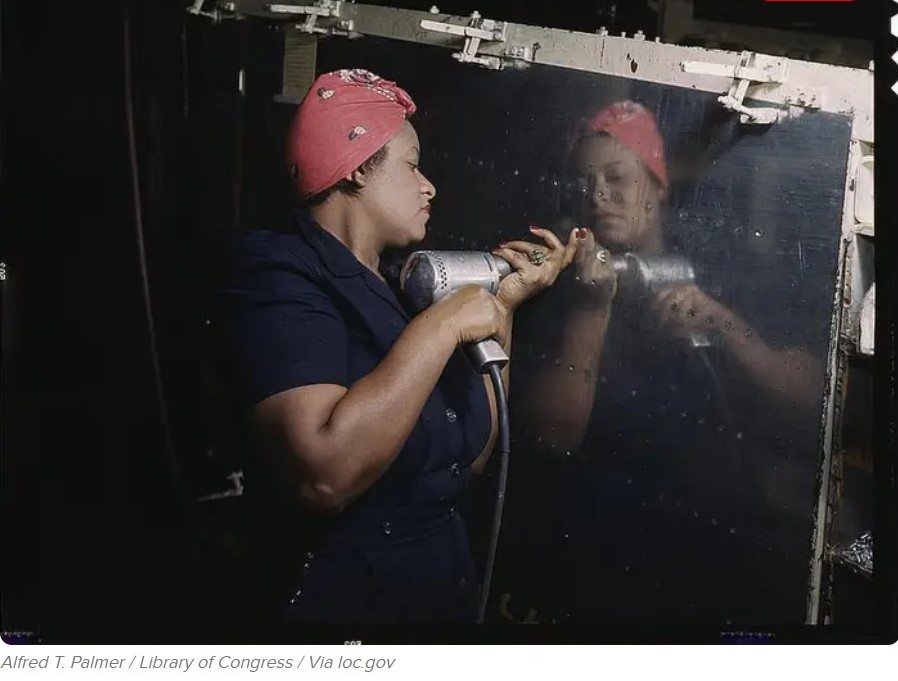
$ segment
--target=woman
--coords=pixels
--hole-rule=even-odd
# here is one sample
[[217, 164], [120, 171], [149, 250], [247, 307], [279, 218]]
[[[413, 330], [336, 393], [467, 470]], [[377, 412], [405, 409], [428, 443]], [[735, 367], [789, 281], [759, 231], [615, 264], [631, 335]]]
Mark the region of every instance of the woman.
[[[770, 449], [775, 431], [761, 435], [758, 424], [773, 423], [777, 414], [806, 413], [817, 406], [822, 391], [814, 361], [799, 348], [773, 349], [745, 320], [691, 282], [654, 294], [620, 285], [612, 263], [614, 254], [665, 255], [668, 242], [663, 215], [669, 188], [663, 143], [652, 114], [638, 103], [626, 101], [610, 105], [589, 118], [573, 149], [574, 166], [583, 186], [585, 214], [571, 279], [557, 288], [523, 319], [561, 330], [548, 346], [529, 352], [530, 356], [554, 359], [527, 367], [520, 360], [519, 423], [526, 423], [532, 443], [555, 454], [551, 473], [544, 462], [521, 462], [513, 481], [532, 478], [542, 490], [550, 490], [543, 513], [530, 513], [529, 494], [518, 492], [524, 505], [519, 523], [528, 538], [542, 527], [541, 555], [533, 558], [538, 574], [534, 607], [548, 619], [572, 618], [626, 622], [702, 620], [721, 624], [763, 611], [757, 591], [730, 588], [746, 558], [748, 515], [767, 505], [768, 460], [755, 467], [745, 448]], [[684, 587], [706, 570], [700, 593], [684, 593]], [[692, 347], [699, 334], [710, 341], [709, 347]], [[564, 310], [558, 326], [548, 316]]]
[[256, 454], [248, 472], [246, 490], [265, 510], [261, 526], [269, 528], [262, 568], [274, 617], [286, 621], [337, 622], [472, 621], [478, 583], [456, 502], [472, 472], [481, 472], [496, 437], [496, 407], [490, 383], [465, 365], [457, 346], [495, 336], [508, 348], [514, 311], [526, 300], [551, 284], [574, 257], [573, 234], [566, 247], [550, 231], [531, 229], [546, 245], [515, 241], [496, 251], [514, 266], [495, 297], [477, 287], [463, 288], [413, 318], [380, 270], [381, 253], [423, 240], [436, 190], [419, 169], [420, 143], [408, 118], [416, 109], [411, 97], [395, 84], [360, 68], [327, 73], [316, 80], [295, 115], [288, 134], [287, 155], [291, 176], [305, 205], [287, 231], [256, 231], [240, 243], [223, 313], [229, 373], [255, 432]]
[[558, 407], [552, 416], [541, 410], [555, 425], [553, 431], [559, 447], [569, 448], [581, 442], [590, 418], [595, 391], [590, 377], [598, 377], [605, 340], [613, 313], [627, 316], [626, 324], [667, 339], [688, 343], [696, 332], [707, 336], [746, 378], [784, 405], [814, 406], [819, 396], [807, 356], [796, 348], [774, 350], [740, 317], [693, 283], [671, 287], [652, 299], [637, 295], [614, 305], [619, 289], [611, 255], [623, 253], [662, 255], [667, 251], [663, 216], [669, 189], [663, 144], [652, 114], [638, 103], [626, 101], [606, 106], [589, 120], [574, 149], [574, 161], [586, 195], [588, 229], [583, 227], [577, 235], [585, 244], [576, 253], [574, 275], [580, 291], [570, 293], [573, 302], [561, 343], [563, 364], [583, 369], [573, 374], [560, 372], [549, 376], [546, 388], [567, 399], [546, 402]]

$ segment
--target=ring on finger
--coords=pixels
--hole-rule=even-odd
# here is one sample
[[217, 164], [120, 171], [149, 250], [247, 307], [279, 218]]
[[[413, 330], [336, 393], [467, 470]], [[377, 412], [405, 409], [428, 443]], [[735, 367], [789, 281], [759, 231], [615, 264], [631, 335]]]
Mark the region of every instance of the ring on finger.
[[603, 264], [607, 263], [609, 254], [607, 250], [601, 248], [595, 255], [596, 259]]
[[545, 262], [546, 258], [546, 252], [538, 248], [533, 250], [527, 255], [528, 259], [533, 265], [537, 266], [541, 266]]

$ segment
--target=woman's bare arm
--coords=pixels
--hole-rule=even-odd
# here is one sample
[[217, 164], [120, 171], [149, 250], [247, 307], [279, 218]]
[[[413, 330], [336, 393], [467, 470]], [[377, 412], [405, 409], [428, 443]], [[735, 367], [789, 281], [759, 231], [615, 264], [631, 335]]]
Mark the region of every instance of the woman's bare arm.
[[496, 335], [504, 341], [505, 311], [494, 297], [480, 287], [470, 287], [450, 296], [423, 312], [409, 324], [377, 367], [350, 387], [327, 384], [298, 387], [272, 396], [255, 406], [253, 417], [262, 451], [290, 494], [311, 507], [321, 510], [340, 510], [374, 483], [390, 465], [405, 443], [457, 344]]

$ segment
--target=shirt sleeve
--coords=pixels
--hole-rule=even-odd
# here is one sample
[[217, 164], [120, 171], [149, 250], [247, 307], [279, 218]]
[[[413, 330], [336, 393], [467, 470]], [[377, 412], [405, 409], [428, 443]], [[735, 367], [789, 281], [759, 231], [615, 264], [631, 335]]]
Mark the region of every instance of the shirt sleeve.
[[257, 263], [239, 273], [232, 284], [223, 292], [219, 324], [224, 341], [223, 354], [225, 372], [240, 404], [245, 407], [250, 407], [270, 396], [297, 387], [318, 384], [334, 384], [348, 387], [347, 368], [347, 333], [343, 318], [333, 300], [320, 286], [301, 271], [273, 263]]

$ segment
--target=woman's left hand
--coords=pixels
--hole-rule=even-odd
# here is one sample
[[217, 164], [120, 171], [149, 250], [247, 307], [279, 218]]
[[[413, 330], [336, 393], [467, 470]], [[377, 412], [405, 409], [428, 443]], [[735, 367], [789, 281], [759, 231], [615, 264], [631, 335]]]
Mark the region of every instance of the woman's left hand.
[[694, 284], [686, 284], [663, 291], [654, 302], [654, 311], [659, 327], [665, 330], [673, 336], [683, 339], [688, 339], [692, 333], [696, 332], [716, 335], [723, 331], [734, 331], [738, 320], [733, 313]]
[[502, 280], [497, 297], [512, 311], [525, 301], [544, 289], [554, 284], [559, 274], [571, 264], [577, 251], [576, 229], [571, 231], [566, 245], [551, 231], [536, 227], [530, 227], [530, 232], [543, 240], [546, 245], [540, 245], [521, 240], [504, 243], [491, 252], [509, 262], [514, 271]]

